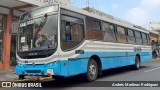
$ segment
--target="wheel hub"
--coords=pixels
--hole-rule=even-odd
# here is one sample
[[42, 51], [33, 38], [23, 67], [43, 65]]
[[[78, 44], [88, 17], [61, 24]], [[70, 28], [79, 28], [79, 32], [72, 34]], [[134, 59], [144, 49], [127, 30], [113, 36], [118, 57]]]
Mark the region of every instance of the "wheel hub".
[[139, 69], [140, 65], [139, 61], [137, 61], [137, 62], [137, 66]]
[[96, 68], [95, 65], [90, 65], [89, 70], [91, 76], [95, 76], [96, 72]]

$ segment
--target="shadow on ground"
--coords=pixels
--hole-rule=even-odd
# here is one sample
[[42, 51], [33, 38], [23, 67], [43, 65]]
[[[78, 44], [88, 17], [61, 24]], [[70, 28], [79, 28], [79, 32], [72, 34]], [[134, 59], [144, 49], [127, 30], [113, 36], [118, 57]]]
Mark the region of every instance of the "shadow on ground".
[[[83, 76], [82, 75], [78, 75], [78, 76], [69, 77], [64, 79], [60, 81], [52, 80], [54, 81], [48, 81], [42, 82], [42, 86], [45, 87], [52, 87], [50, 88], [55, 87], [97, 87], [93, 85], [97, 84], [94, 82], [100, 82], [98, 81], [90, 82], [86, 82]], [[134, 70], [132, 69], [127, 66], [128, 67], [123, 67], [119, 68], [111, 69], [103, 71], [103, 75], [99, 76], [98, 78], [102, 79], [103, 78], [109, 78], [110, 76], [124, 74], [130, 72], [131, 72]], [[141, 70], [143, 68], [147, 68], [147, 66], [141, 66]]]
[[[123, 74], [134, 71], [135, 71], [137, 70], [133, 70], [130, 66], [124, 66], [126, 67], [116, 68], [115, 68], [103, 71], [103, 74], [98, 78], [103, 78], [101, 79], [106, 78], [112, 76]], [[140, 69], [147, 68], [150, 66], [141, 66]]]

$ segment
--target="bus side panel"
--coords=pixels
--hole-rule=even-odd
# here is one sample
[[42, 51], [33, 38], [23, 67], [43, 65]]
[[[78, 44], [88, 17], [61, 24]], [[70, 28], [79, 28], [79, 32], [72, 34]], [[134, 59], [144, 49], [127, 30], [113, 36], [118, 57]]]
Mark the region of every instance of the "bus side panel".
[[[113, 58], [117, 61], [113, 63], [117, 63], [118, 65], [116, 68], [118, 67], [127, 66], [132, 64], [134, 60], [133, 58], [135, 57], [131, 56], [133, 57], [129, 56], [128, 52], [118, 52], [115, 54], [119, 57], [115, 58]], [[133, 56], [133, 53], [132, 54]]]
[[68, 66], [69, 68], [68, 60], [62, 60], [61, 63], [61, 74], [60, 75], [64, 76], [68, 76]]
[[69, 72], [68, 70], [69, 76], [83, 73], [86, 73], [87, 71], [88, 62], [89, 58], [85, 58], [88, 57], [88, 53], [86, 52], [83, 54], [81, 54], [76, 57], [75, 56], [75, 60], [69, 60]]
[[128, 63], [128, 65], [134, 65], [135, 63], [136, 55], [139, 53], [135, 52], [128, 52], [128, 56], [126, 61], [130, 61]]
[[[121, 67], [131, 65], [135, 63], [135, 56], [129, 56], [131, 57], [126, 56], [122, 57], [121, 57], [114, 59], [117, 60], [118, 66], [119, 67]], [[116, 62], [115, 61], [115, 63], [116, 63]]]
[[68, 70], [69, 75], [75, 75], [81, 73], [81, 60], [71, 60], [67, 61], [69, 62], [69, 72]]
[[112, 68], [116, 68], [124, 66], [132, 65], [135, 64], [135, 59], [137, 54], [143, 55], [141, 57], [142, 62], [146, 62], [152, 59], [152, 56], [148, 54], [152, 54], [149, 52], [138, 52], [140, 53], [134, 52], [95, 52], [93, 53], [89, 52], [88, 54], [90, 57], [94, 55], [96, 55], [100, 57], [102, 65], [102, 70], [104, 70]]
[[71, 76], [84, 73], [87, 73], [88, 59], [80, 59], [82, 60], [77, 60], [69, 61], [69, 65], [68, 76]]
[[[119, 55], [123, 53], [109, 52], [88, 52], [88, 56], [90, 57], [94, 55], [98, 56], [100, 58], [102, 65], [102, 70], [113, 68], [118, 67], [118, 61], [117, 63], [118, 59], [114, 58], [113, 57], [118, 55], [119, 53]], [[110, 58], [110, 56], [111, 56], [111, 57]]]
[[118, 66], [116, 65], [118, 64], [114, 63], [114, 59], [112, 58], [104, 58], [107, 56], [113, 55], [112, 56], [116, 54], [111, 53], [113, 54], [106, 52], [87, 52], [89, 57], [89, 58], [95, 55], [99, 57], [101, 61], [102, 65], [102, 69], [104, 70], [105, 69], [116, 67]]
[[[85, 52], [85, 54], [82, 54], [76, 57], [75, 56], [75, 60], [65, 60], [61, 62], [61, 75], [66, 76], [70, 76], [79, 74], [84, 73], [88, 72], [87, 71], [88, 62], [90, 57], [94, 55], [98, 55], [96, 56], [100, 57], [102, 65], [102, 70], [104, 70], [112, 68], [116, 68], [124, 66], [132, 65], [135, 64], [135, 60], [136, 54], [138, 54], [142, 55], [141, 58], [141, 62], [146, 62], [152, 59], [151, 55], [147, 55], [152, 53], [148, 52], [138, 52], [140, 53], [134, 52]], [[80, 58], [85, 58], [83, 59], [78, 59]], [[77, 61], [76, 59], [77, 57]]]
[[152, 60], [152, 52], [144, 52], [140, 54], [141, 62], [142, 63], [147, 62], [151, 60]]
[[90, 60], [86, 59], [82, 59], [84, 60], [81, 60], [81, 71], [82, 73], [86, 73], [87, 71], [88, 65], [88, 61]]
[[117, 68], [118, 67], [130, 65], [134, 63], [135, 57], [133, 56], [128, 58], [126, 55], [126, 52], [103, 52], [107, 54], [104, 56], [108, 56], [105, 58], [101, 58], [102, 66], [102, 68], [103, 70], [113, 68]]
[[[118, 61], [113, 58], [101, 58], [102, 66], [102, 70], [104, 70], [116, 67], [118, 66], [117, 62], [115, 61]], [[116, 63], [115, 64], [115, 62], [116, 62]]]

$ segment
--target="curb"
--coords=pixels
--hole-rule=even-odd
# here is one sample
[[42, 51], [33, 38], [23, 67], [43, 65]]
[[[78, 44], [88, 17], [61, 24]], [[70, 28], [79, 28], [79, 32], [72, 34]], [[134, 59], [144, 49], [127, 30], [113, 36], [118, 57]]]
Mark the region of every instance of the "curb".
[[[29, 82], [38, 81], [44, 81], [55, 80], [51, 77], [53, 76], [48, 77], [38, 76], [40, 77], [26, 79], [22, 80], [15, 80], [12, 82], [28, 82], [31, 81]], [[155, 58], [157, 59], [153, 59], [149, 62], [152, 62], [160, 60], [160, 58]], [[1, 82], [0, 84], [0, 89], [1, 87]], [[7, 82], [7, 81], [6, 80], [6, 82]]]
[[53, 80], [52, 77], [53, 76], [48, 77], [44, 77], [40, 76], [41, 77], [27, 79], [21, 80], [15, 80], [15, 82], [21, 82], [34, 81], [40, 81]]
[[149, 62], [152, 62], [160, 60], [160, 58], [155, 58], [157, 59], [153, 59]]

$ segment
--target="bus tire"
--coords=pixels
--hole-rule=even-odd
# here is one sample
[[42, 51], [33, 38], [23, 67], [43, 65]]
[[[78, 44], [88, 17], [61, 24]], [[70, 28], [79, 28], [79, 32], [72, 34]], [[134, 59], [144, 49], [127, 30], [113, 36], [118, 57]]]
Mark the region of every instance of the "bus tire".
[[98, 66], [97, 62], [93, 59], [90, 59], [88, 65], [87, 69], [86, 80], [90, 82], [96, 80], [98, 76]]
[[140, 59], [137, 55], [135, 59], [135, 64], [133, 66], [134, 71], [135, 70], [139, 70], [140, 68]]

